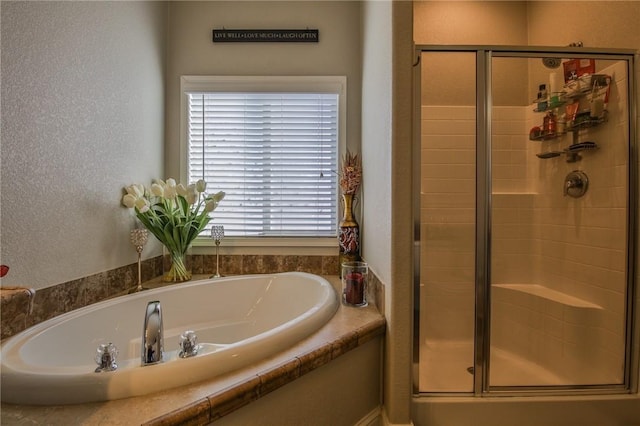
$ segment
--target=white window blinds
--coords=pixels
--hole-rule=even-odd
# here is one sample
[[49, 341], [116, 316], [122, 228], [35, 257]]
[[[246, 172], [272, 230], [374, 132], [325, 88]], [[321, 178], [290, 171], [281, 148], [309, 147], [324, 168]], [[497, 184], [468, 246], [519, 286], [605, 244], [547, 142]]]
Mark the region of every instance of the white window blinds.
[[337, 219], [337, 193], [338, 107], [339, 103], [338, 94], [329, 93], [188, 92], [188, 178], [190, 182], [203, 178], [211, 191], [223, 190], [227, 195], [213, 214], [214, 219], [210, 224], [224, 225], [227, 236], [335, 236]]

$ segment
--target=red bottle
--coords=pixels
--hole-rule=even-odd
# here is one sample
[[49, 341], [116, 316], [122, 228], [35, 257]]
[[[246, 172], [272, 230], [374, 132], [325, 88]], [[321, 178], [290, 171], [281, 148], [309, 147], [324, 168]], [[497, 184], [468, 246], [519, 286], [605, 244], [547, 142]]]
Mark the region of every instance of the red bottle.
[[543, 133], [547, 136], [554, 136], [557, 131], [557, 118], [553, 112], [549, 111], [543, 120]]

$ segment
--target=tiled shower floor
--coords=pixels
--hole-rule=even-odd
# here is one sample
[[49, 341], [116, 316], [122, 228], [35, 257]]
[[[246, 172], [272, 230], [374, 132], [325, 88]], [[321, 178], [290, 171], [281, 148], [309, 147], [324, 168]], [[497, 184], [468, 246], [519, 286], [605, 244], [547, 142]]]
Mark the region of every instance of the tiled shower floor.
[[[422, 343], [420, 350], [419, 363], [418, 369], [420, 392], [473, 392], [473, 376], [467, 369], [473, 365], [473, 347], [472, 342], [462, 341], [428, 341]], [[562, 384], [562, 379], [548, 370], [530, 361], [509, 352], [499, 349], [493, 349], [490, 365], [490, 384], [498, 386], [538, 385], [557, 385]]]

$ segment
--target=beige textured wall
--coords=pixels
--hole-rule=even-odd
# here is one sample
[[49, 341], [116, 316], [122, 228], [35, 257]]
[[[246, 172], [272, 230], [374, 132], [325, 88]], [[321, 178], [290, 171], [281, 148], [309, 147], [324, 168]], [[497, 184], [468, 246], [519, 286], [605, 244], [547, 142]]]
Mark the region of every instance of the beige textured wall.
[[[12, 268], [1, 285], [22, 285], [39, 289], [136, 262], [136, 253], [129, 241], [129, 231], [135, 224], [130, 212], [120, 205], [123, 187], [134, 182], [147, 182], [161, 174], [162, 168], [164, 101], [164, 64], [166, 4], [159, 2], [19, 2], [2, 2], [1, 13], [2, 90], [1, 221], [1, 261]], [[159, 254], [159, 246], [150, 243], [144, 253], [144, 258]]]
[[640, 49], [640, 31], [638, 27], [640, 20], [640, 4], [636, 1], [528, 1], [527, 6], [527, 20], [529, 44], [536, 45], [565, 46], [573, 42], [582, 41], [585, 46], [594, 47]]
[[321, 367], [272, 392], [244, 407], [218, 420], [212, 424], [223, 426], [254, 425], [269, 426], [293, 425], [316, 426], [349, 426], [364, 423], [364, 419], [376, 418], [380, 400], [380, 366], [382, 354], [382, 338], [376, 338]]
[[519, 45], [526, 44], [526, 26], [527, 20], [526, 1], [414, 1], [414, 37], [416, 44], [449, 45], [453, 44], [462, 45]]
[[390, 102], [380, 102], [381, 99], [389, 99], [391, 95], [391, 34], [390, 4], [386, 2], [366, 3], [363, 13], [363, 65], [362, 140], [363, 164], [363, 195], [365, 216], [363, 223], [363, 254], [383, 283], [390, 283], [391, 210], [391, 106]]
[[[356, 153], [360, 150], [360, 106], [361, 90], [359, 2], [306, 1], [302, 2], [288, 1], [226, 1], [200, 2], [181, 1], [169, 3], [169, 37], [167, 67], [167, 100], [165, 166], [167, 176], [179, 176], [180, 105], [180, 75], [347, 75], [347, 139], [349, 148]], [[252, 28], [313, 28], [319, 30], [320, 43], [212, 43], [212, 29], [224, 27], [229, 29]]]
[[413, 282], [412, 278], [413, 254], [412, 195], [411, 191], [413, 175], [412, 168], [413, 128], [412, 124], [413, 108], [413, 87], [412, 83], [414, 56], [412, 40], [413, 7], [411, 3], [403, 1], [392, 1], [391, 5], [392, 33], [392, 96], [390, 100], [392, 113], [392, 136], [391, 167], [392, 191], [391, 197], [393, 208], [391, 216], [392, 238], [390, 253], [391, 280], [386, 289], [385, 315], [387, 319], [387, 326], [385, 362], [385, 413], [389, 424], [411, 424], [410, 407], [412, 391], [411, 385], [412, 363], [412, 354], [410, 340], [413, 334], [411, 325], [413, 314], [412, 306]]
[[[414, 6], [414, 40], [416, 44], [441, 45], [527, 45], [527, 2], [516, 1], [415, 1]], [[422, 69], [422, 81], [430, 83], [422, 86], [422, 98], [431, 105], [475, 105], [475, 81], [464, 77], [469, 72], [475, 72], [475, 62], [462, 55], [441, 53], [441, 60], [435, 60], [435, 53], [430, 53], [431, 61], [424, 61]], [[494, 80], [501, 83], [493, 93], [495, 105], [513, 105], [523, 103], [526, 97], [525, 83], [527, 70], [521, 62], [516, 69], [511, 68], [508, 73], [498, 69]], [[431, 66], [437, 66], [438, 70], [433, 70]]]

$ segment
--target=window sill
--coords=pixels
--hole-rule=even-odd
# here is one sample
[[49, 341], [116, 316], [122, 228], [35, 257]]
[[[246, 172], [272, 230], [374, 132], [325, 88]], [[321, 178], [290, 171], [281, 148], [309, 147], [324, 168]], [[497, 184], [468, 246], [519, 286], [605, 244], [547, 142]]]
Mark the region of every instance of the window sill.
[[[221, 254], [231, 255], [238, 254], [269, 254], [292, 255], [333, 255], [338, 253], [338, 242], [336, 237], [263, 237], [259, 238], [253, 237], [225, 237], [221, 242], [219, 249]], [[210, 238], [202, 237], [196, 239], [192, 245], [192, 250], [194, 254], [211, 254], [215, 253], [215, 242]]]

